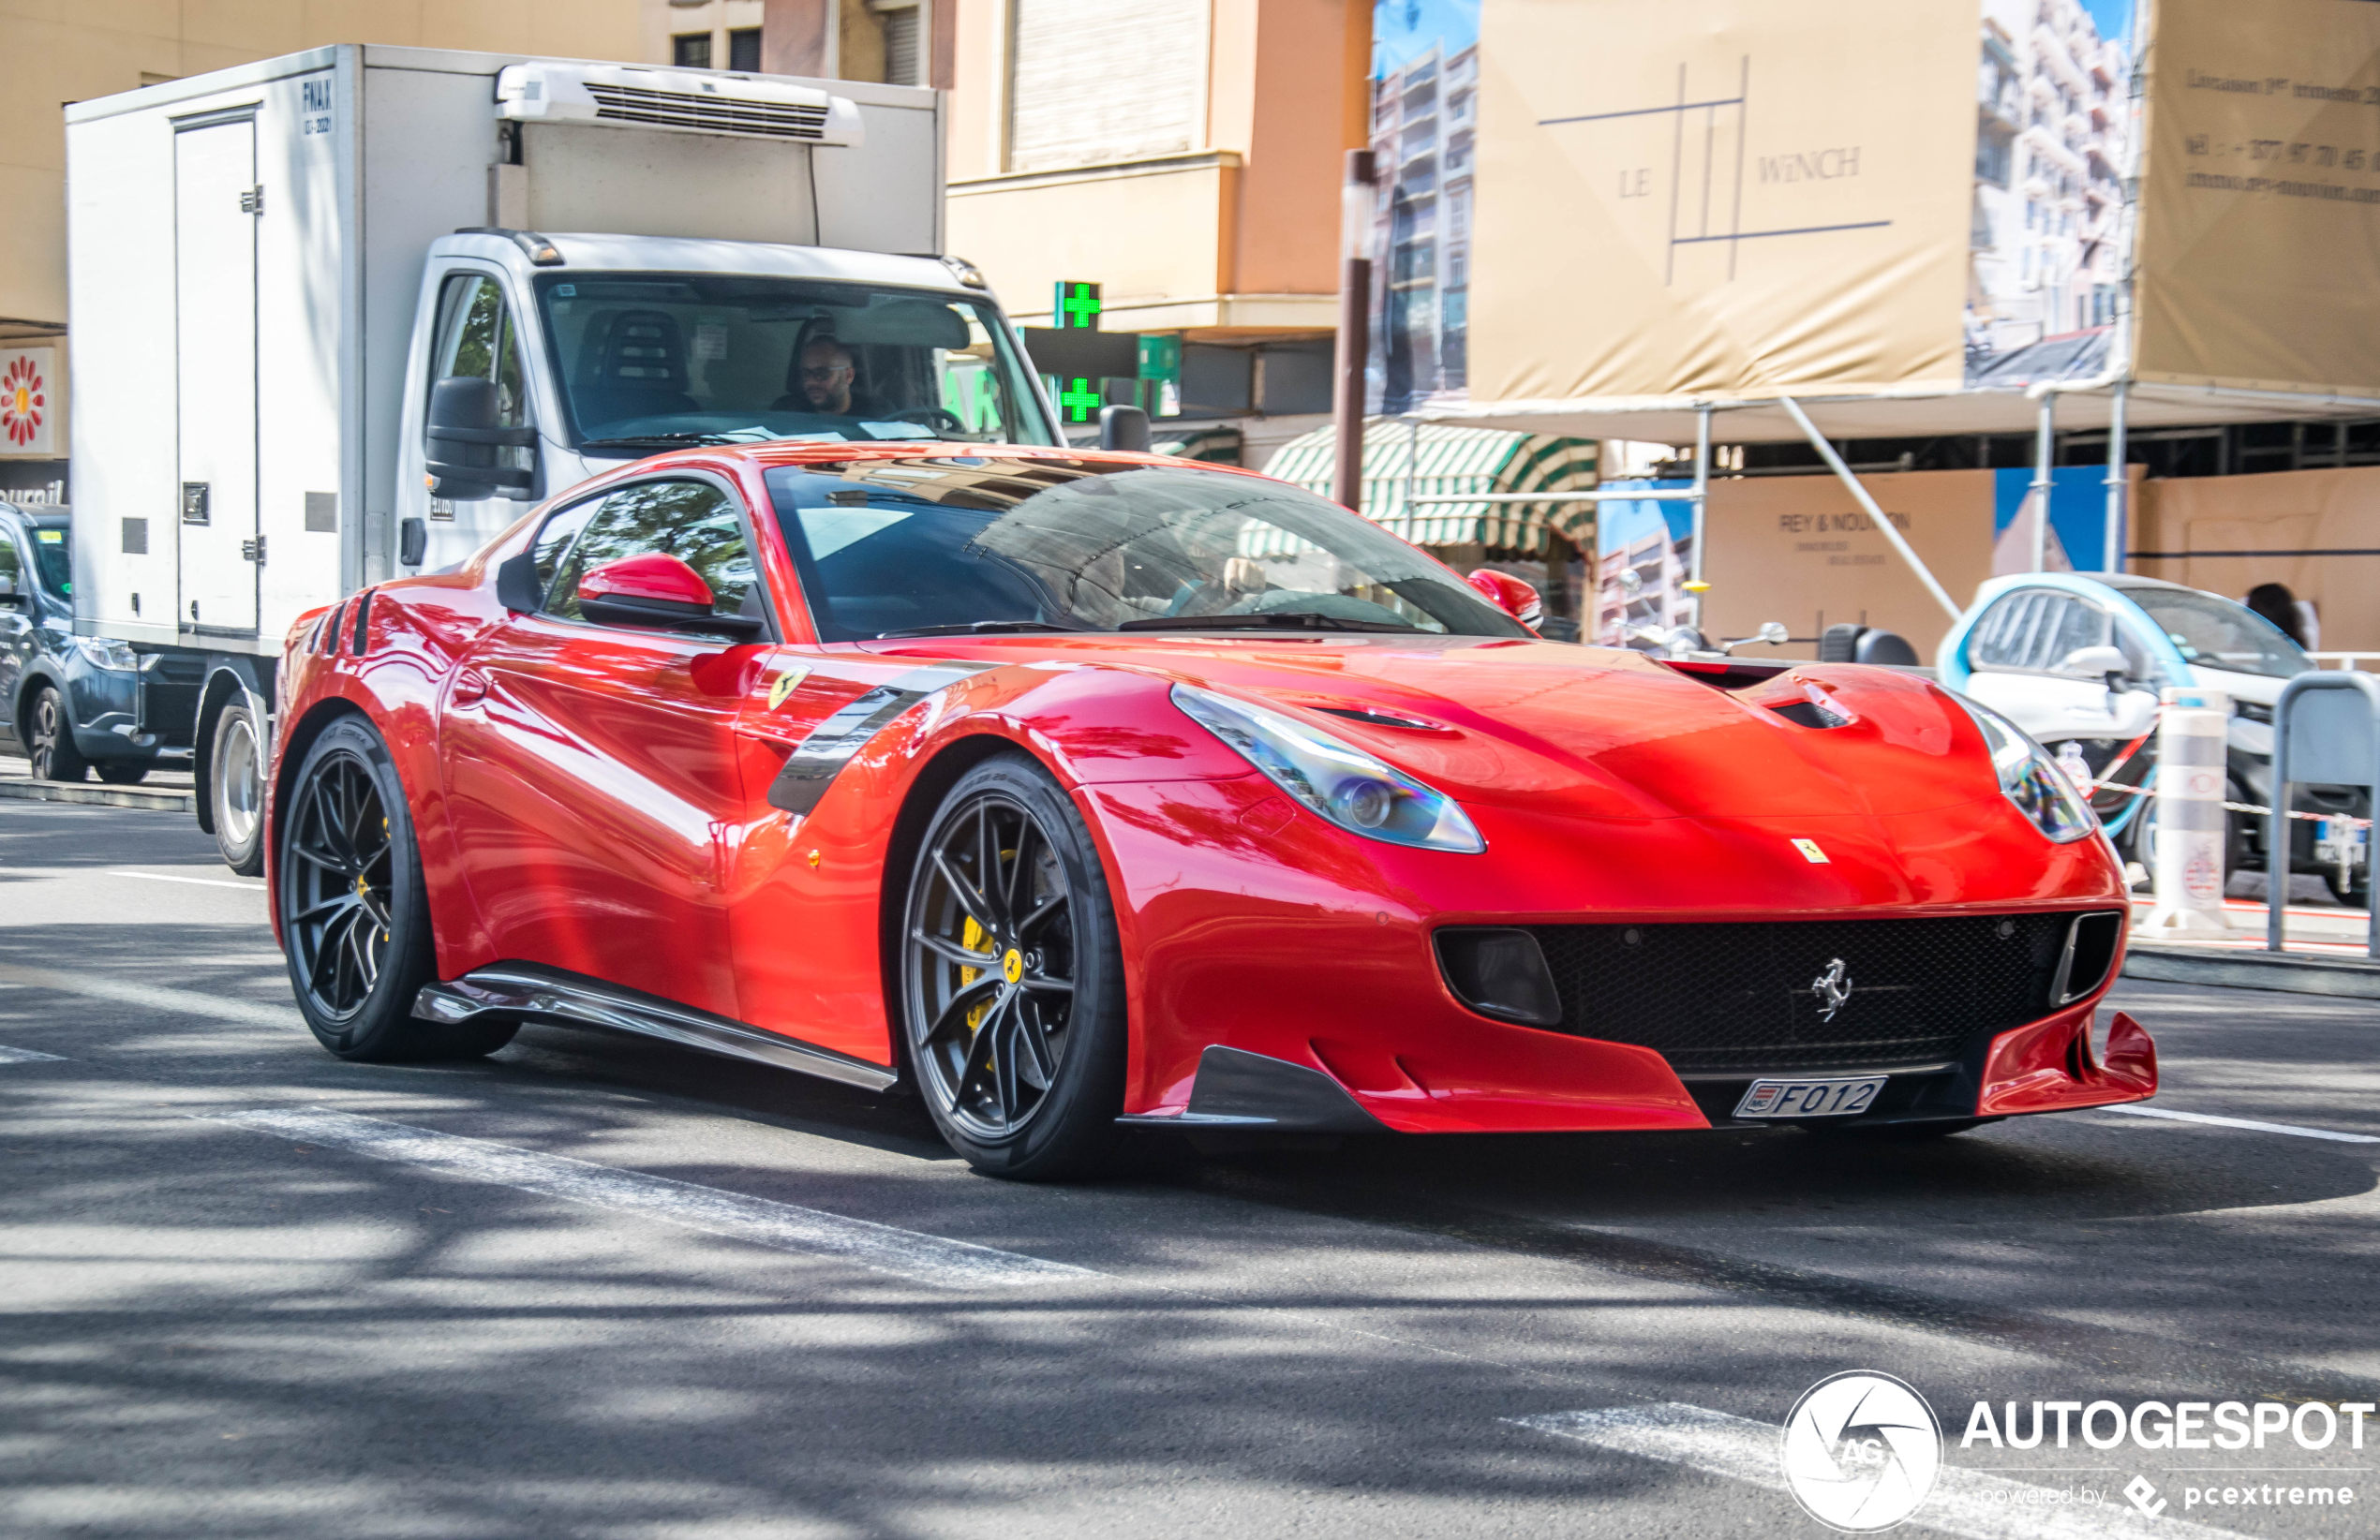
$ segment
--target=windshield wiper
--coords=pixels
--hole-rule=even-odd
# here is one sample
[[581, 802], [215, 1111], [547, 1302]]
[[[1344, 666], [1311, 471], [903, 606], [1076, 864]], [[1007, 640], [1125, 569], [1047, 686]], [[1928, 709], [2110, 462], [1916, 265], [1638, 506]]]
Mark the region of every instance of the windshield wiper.
[[1123, 631], [1179, 629], [1331, 629], [1387, 632], [1417, 632], [1422, 629], [1406, 624], [1350, 618], [1308, 611], [1280, 611], [1256, 614], [1167, 616], [1156, 616], [1123, 621], [1117, 629]]
[[767, 441], [771, 437], [765, 428], [751, 427], [738, 429], [646, 434], [582, 440], [581, 448], [631, 448], [659, 446], [681, 446]]
[[1028, 619], [995, 619], [969, 623], [934, 625], [888, 630], [877, 633], [879, 639], [955, 634], [1051, 631], [1069, 632], [1088, 630], [1087, 627]]

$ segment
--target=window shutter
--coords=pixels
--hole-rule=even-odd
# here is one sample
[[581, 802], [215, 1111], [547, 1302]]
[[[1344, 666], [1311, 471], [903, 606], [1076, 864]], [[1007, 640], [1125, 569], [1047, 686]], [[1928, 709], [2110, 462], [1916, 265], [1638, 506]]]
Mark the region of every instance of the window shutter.
[[1184, 152], [1193, 148], [1205, 53], [1206, 0], [1014, 0], [1010, 170], [1034, 171]]

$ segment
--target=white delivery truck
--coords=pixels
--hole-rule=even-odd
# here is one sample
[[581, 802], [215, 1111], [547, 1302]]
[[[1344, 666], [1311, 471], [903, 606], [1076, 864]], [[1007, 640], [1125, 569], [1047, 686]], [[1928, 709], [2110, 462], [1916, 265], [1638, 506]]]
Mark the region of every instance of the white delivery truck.
[[79, 753], [130, 779], [141, 764], [187, 757], [197, 775], [199, 817], [235, 869], [256, 871], [275, 658], [293, 617], [377, 580], [454, 564], [539, 500], [614, 465], [676, 445], [735, 437], [925, 438], [1062, 443], [1044, 392], [974, 269], [942, 255], [942, 98], [930, 89], [373, 46], [335, 46], [182, 80], [67, 108], [75, 625], [91, 685], [70, 704]]

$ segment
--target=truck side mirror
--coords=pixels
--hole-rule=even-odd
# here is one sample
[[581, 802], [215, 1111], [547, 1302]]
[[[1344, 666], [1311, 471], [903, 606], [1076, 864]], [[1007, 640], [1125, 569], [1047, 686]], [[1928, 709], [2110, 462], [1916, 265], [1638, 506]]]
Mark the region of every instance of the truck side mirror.
[[0, 576], [0, 606], [14, 608], [23, 606], [25, 596], [18, 591], [15, 579], [9, 576]]
[[430, 397], [424, 435], [425, 466], [434, 496], [457, 500], [473, 500], [499, 495], [518, 498], [532, 496], [535, 476], [530, 468], [498, 464], [499, 449], [535, 446], [535, 429], [501, 427], [497, 387], [492, 380], [476, 377], [453, 377], [435, 382]]
[[1101, 409], [1099, 447], [1103, 450], [1147, 452], [1152, 443], [1148, 414], [1140, 408], [1133, 407], [1106, 407]]

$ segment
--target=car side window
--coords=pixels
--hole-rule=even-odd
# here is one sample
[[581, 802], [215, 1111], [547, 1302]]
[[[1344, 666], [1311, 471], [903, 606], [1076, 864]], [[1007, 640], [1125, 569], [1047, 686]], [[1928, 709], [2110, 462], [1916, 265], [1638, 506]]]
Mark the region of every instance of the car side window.
[[2009, 669], [2024, 667], [2024, 650], [2041, 600], [2048, 597], [2040, 590], [2025, 590], [2003, 597], [1980, 619], [1968, 644], [1971, 667]]
[[655, 481], [635, 483], [608, 494], [568, 549], [547, 591], [546, 612], [559, 618], [581, 620], [576, 588], [586, 573], [605, 563], [638, 555], [662, 553], [686, 562], [711, 588], [715, 615], [766, 615], [765, 601], [735, 498], [709, 481]]
[[602, 505], [603, 498], [596, 496], [558, 511], [547, 520], [531, 544], [539, 594], [550, 594], [570, 548]]
[[22, 569], [21, 560], [14, 542], [10, 536], [0, 531], [0, 580], [7, 580], [13, 585], [16, 592], [22, 593], [26, 590], [28, 580]]

